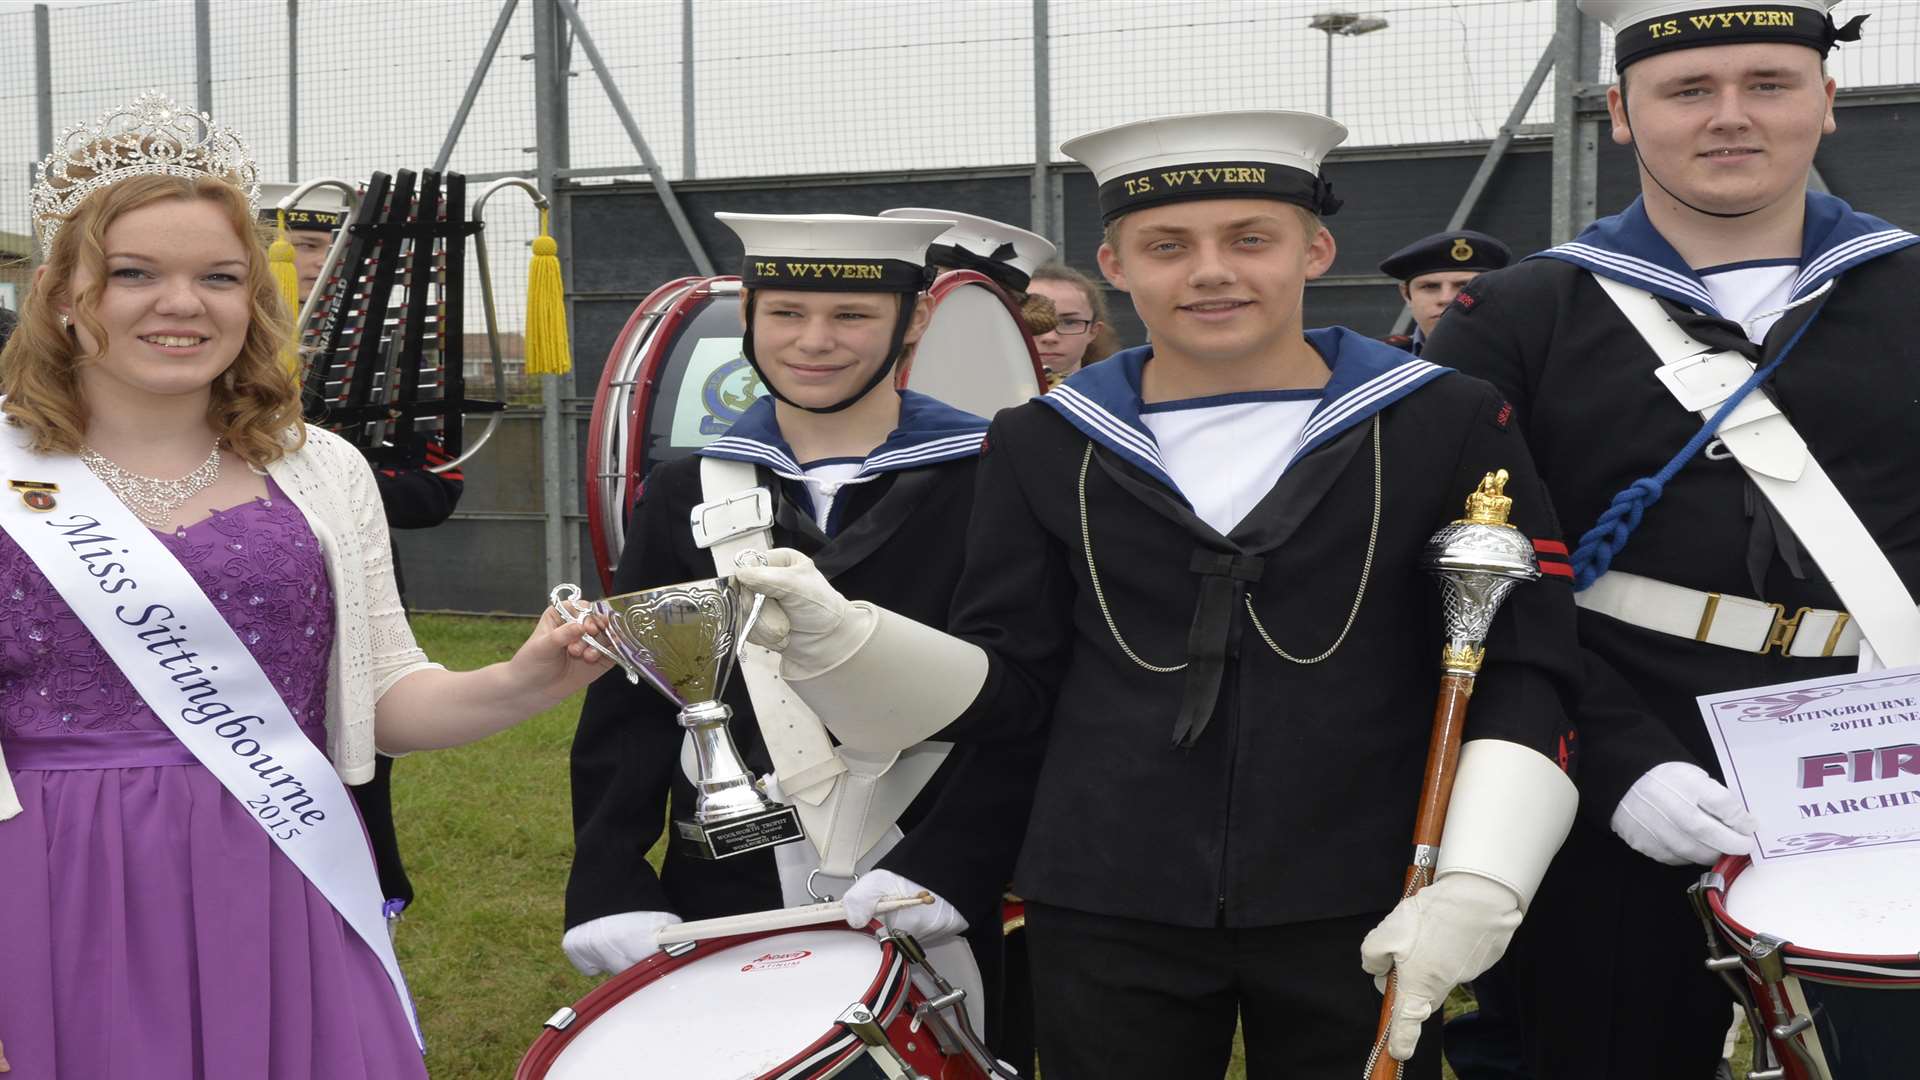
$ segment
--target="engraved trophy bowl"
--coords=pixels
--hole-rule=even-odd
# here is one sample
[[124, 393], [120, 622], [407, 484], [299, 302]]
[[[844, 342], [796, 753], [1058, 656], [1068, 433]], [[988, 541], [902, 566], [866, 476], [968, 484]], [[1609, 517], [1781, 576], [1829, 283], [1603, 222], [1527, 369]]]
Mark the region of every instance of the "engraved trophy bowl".
[[1476, 674], [1484, 657], [1484, 641], [1495, 615], [1513, 587], [1541, 576], [1533, 544], [1526, 535], [1506, 521], [1513, 501], [1503, 493], [1509, 474], [1503, 469], [1487, 474], [1478, 489], [1466, 500], [1466, 515], [1441, 528], [1427, 542], [1420, 562], [1423, 569], [1437, 577], [1442, 589], [1444, 619], [1448, 640], [1443, 652], [1443, 669], [1449, 673]]
[[568, 582], [553, 589], [549, 602], [562, 617], [575, 624], [595, 615], [605, 623], [604, 635], [590, 633], [582, 640], [620, 665], [631, 683], [647, 682], [678, 708], [678, 723], [687, 730], [697, 761], [696, 808], [691, 820], [675, 820], [675, 831], [699, 856], [717, 859], [799, 839], [803, 836], [795, 808], [769, 799], [743, 762], [727, 726], [733, 710], [720, 701], [737, 660], [738, 647], [756, 620], [763, 598], [757, 596], [746, 614], [730, 576], [671, 585], [585, 602], [578, 586]]

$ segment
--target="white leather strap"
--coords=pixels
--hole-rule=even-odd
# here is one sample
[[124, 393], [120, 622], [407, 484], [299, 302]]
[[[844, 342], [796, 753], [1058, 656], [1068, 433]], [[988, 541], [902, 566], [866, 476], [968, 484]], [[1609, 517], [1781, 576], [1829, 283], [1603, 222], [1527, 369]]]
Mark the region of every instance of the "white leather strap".
[[[774, 771], [786, 796], [802, 806], [816, 806], [828, 797], [832, 781], [846, 770], [823, 724], [797, 695], [792, 693], [779, 673], [779, 656], [762, 647], [748, 644], [741, 651], [738, 668], [747, 686]], [[759, 486], [755, 467], [749, 463], [703, 456], [699, 462], [704, 503], [691, 514], [696, 525], [711, 518], [715, 530], [704, 543], [714, 558], [717, 575], [733, 574], [736, 556], [750, 549], [764, 551], [773, 547], [770, 510], [758, 528], [743, 528], [743, 508], [752, 506], [751, 492], [757, 491], [770, 509], [770, 496]]]
[[[1889, 667], [1920, 663], [1920, 611], [1888, 559], [1789, 422], [1765, 394], [1755, 390], [1738, 405], [1716, 434], [1815, 560], [1876, 653]], [[1660, 380], [1682, 405], [1708, 419], [1753, 371], [1752, 363], [1735, 353], [1719, 351], [1692, 339], [1647, 291], [1598, 275], [1593, 276], [1661, 362]], [[1641, 625], [1636, 612], [1613, 616]]]
[[953, 746], [947, 743], [924, 742], [902, 752], [871, 754], [840, 746], [837, 752], [849, 770], [840, 778], [833, 797], [816, 806], [800, 805], [800, 817], [809, 834], [823, 838], [819, 871], [825, 876], [845, 879], [854, 876], [858, 862], [879, 843], [946, 760]]
[[1859, 655], [1861, 629], [1848, 613], [1803, 607], [1789, 616], [1783, 606], [1726, 594], [1705, 592], [1621, 571], [1611, 571], [1574, 597], [1578, 606], [1647, 629], [1742, 651], [1765, 653], [1778, 646], [1784, 655], [1799, 658]]

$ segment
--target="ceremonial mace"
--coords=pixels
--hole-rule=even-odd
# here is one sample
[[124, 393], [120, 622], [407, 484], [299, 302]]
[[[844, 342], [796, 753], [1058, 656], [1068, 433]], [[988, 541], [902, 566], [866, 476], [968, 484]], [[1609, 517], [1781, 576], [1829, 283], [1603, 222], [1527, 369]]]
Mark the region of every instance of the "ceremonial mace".
[[[1503, 469], [1487, 474], [1466, 501], [1466, 516], [1445, 526], [1429, 539], [1420, 560], [1422, 568], [1439, 579], [1447, 639], [1442, 656], [1442, 673], [1413, 840], [1413, 861], [1406, 871], [1402, 899], [1409, 898], [1431, 883], [1460, 756], [1466, 712], [1476, 677], [1483, 661], [1485, 636], [1500, 606], [1516, 584], [1537, 580], [1539, 572], [1532, 541], [1507, 521], [1513, 501], [1503, 493], [1509, 474]], [[1367, 1063], [1366, 1080], [1400, 1080], [1405, 1066], [1387, 1053], [1388, 1034], [1396, 1003], [1397, 968], [1388, 974], [1376, 1035]]]

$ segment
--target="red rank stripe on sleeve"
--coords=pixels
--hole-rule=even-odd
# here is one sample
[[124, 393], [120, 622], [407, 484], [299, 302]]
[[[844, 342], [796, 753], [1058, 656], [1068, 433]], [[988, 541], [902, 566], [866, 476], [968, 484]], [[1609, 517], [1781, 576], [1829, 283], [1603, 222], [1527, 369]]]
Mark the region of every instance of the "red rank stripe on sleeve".
[[1533, 543], [1537, 558], [1539, 569], [1545, 574], [1560, 578], [1570, 583], [1575, 577], [1568, 558], [1568, 549], [1564, 543], [1552, 540], [1534, 540]]

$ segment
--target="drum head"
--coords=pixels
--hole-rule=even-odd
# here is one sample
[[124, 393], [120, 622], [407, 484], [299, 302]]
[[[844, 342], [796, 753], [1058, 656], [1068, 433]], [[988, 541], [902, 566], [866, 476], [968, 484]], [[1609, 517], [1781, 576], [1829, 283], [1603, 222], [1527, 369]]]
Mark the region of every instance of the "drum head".
[[1044, 383], [1036, 349], [1016, 306], [1004, 290], [975, 271], [951, 271], [940, 276], [929, 293], [934, 305], [932, 319], [900, 384], [955, 407], [989, 419], [1000, 409], [1017, 405], [1040, 393]]
[[1784, 939], [1798, 952], [1815, 951], [1854, 955], [1911, 958], [1920, 953], [1920, 845], [1872, 848], [1752, 863], [1730, 877], [1723, 904], [1728, 917], [1747, 930]]
[[[624, 1080], [643, 1075], [689, 1080], [742, 1080], [767, 1074], [828, 1034], [845, 1008], [863, 1000], [887, 962], [880, 942], [871, 934], [844, 928], [807, 930], [704, 945], [687, 963], [663, 955], [606, 984], [594, 996], [611, 991], [618, 998], [609, 1006], [589, 1009], [593, 996], [581, 1003], [581, 1019], [567, 1029], [564, 1045], [541, 1072], [529, 1072], [523, 1064], [520, 1076], [564, 1080]], [[530, 1065], [542, 1049], [537, 1045], [529, 1054]]]

